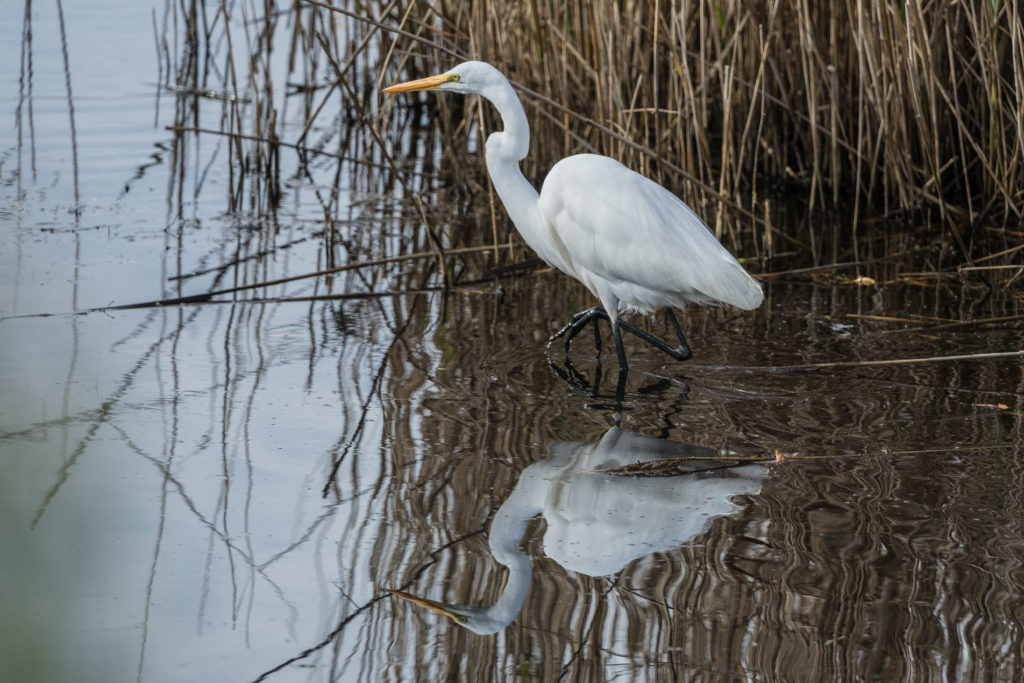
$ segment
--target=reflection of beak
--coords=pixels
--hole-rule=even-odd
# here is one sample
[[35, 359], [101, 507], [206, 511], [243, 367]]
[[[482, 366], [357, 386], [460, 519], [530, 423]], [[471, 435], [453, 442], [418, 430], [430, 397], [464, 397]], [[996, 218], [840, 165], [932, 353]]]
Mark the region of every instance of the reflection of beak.
[[441, 603], [411, 595], [401, 591], [391, 590], [388, 592], [397, 597], [406, 600], [433, 612], [447, 617], [460, 624], [466, 623], [467, 617], [451, 611], [448, 607]]
[[388, 93], [395, 93], [435, 89], [439, 87], [452, 78], [449, 74], [442, 74], [393, 85], [384, 89], [383, 92]]

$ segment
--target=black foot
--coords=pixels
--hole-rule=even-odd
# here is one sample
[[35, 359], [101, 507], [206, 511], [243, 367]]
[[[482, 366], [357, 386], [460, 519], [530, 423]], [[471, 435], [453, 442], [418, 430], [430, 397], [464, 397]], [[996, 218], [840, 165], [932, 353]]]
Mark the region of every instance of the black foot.
[[[613, 334], [615, 339], [616, 351], [621, 371], [626, 371], [628, 367], [621, 341], [621, 330], [625, 330], [656, 348], [666, 353], [675, 360], [684, 361], [692, 358], [692, 353], [674, 313], [669, 309], [667, 314], [679, 341], [678, 346], [674, 347], [646, 332], [630, 324], [620, 320], [613, 325]], [[567, 354], [572, 341], [589, 323], [593, 323], [595, 332], [595, 345], [599, 354], [601, 347], [597, 325], [599, 319], [611, 320], [606, 311], [600, 307], [595, 306], [575, 314], [570, 322], [549, 338], [548, 345], [563, 336], [567, 337], [563, 345]]]
[[561, 337], [566, 336], [564, 345], [567, 352], [572, 341], [587, 324], [593, 322], [595, 329], [595, 344], [598, 350], [600, 350], [600, 339], [599, 332], [597, 328], [597, 321], [602, 318], [608, 320], [609, 316], [602, 308], [595, 306], [575, 314], [566, 325], [548, 339], [548, 346]]
[[617, 372], [617, 380], [614, 393], [610, 393], [606, 390], [602, 390], [602, 370], [599, 358], [594, 369], [594, 379], [592, 383], [578, 370], [574, 367], [570, 359], [566, 356], [562, 366], [558, 366], [549, 357], [548, 362], [550, 368], [578, 395], [586, 398], [587, 402], [583, 404], [584, 408], [592, 410], [610, 410], [620, 414], [624, 409], [623, 404], [624, 400], [628, 373], [621, 370]]

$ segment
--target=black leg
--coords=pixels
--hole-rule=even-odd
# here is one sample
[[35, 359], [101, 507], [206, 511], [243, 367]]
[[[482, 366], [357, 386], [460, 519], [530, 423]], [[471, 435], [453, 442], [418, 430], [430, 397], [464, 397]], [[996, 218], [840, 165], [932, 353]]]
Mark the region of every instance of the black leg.
[[550, 343], [568, 333], [576, 334], [595, 316], [603, 317], [607, 320], [607, 314], [598, 305], [574, 314], [568, 323], [550, 337], [548, 341]]
[[675, 316], [671, 308], [665, 309], [679, 341], [679, 345], [672, 356], [679, 360], [686, 360], [692, 357], [692, 352], [685, 338], [680, 325]]
[[[612, 409], [617, 414], [623, 411], [623, 403], [628, 376], [628, 371], [619, 370], [614, 396], [601, 391], [602, 369], [600, 359], [598, 359], [594, 369], [594, 381], [592, 385], [572, 366], [571, 362], [567, 356], [562, 367], [554, 364], [549, 357], [548, 364], [557, 376], [568, 384], [573, 391], [585, 395], [594, 401], [583, 405], [588, 409], [605, 410]], [[609, 399], [612, 403], [605, 403]]]
[[622, 406], [623, 400], [625, 394], [626, 382], [628, 375], [628, 371], [620, 369], [616, 386], [615, 401], [614, 407], [617, 414], [622, 412], [623, 408]]
[[628, 371], [628, 366], [621, 337], [620, 325], [622, 325], [621, 321], [616, 321], [612, 326], [613, 333], [617, 357], [619, 362], [620, 374], [622, 374]]
[[562, 336], [566, 337], [564, 345], [567, 353], [572, 341], [586, 326], [589, 323], [593, 322], [595, 328], [596, 344], [598, 351], [600, 351], [599, 331], [597, 328], [597, 322], [599, 318], [603, 318], [608, 319], [607, 313], [599, 307], [595, 306], [575, 314], [566, 325], [548, 339], [548, 346]]
[[[684, 361], [692, 357], [692, 352], [686, 340], [679, 323], [671, 309], [667, 309], [667, 313], [680, 345], [674, 347], [629, 323], [620, 320], [613, 326], [616, 348], [616, 352], [621, 370], [628, 368], [621, 339], [621, 329], [626, 331], [669, 355], [676, 360]], [[569, 323], [549, 338], [548, 345], [562, 336], [566, 337], [564, 345], [567, 354], [572, 341], [588, 323], [593, 323], [595, 330], [595, 345], [599, 353], [601, 348], [600, 337], [598, 329], [598, 319], [611, 320], [606, 311], [596, 306], [573, 315]]]
[[619, 324], [623, 330], [625, 330], [656, 348], [668, 354], [676, 360], [684, 361], [692, 357], [692, 353], [684, 338], [680, 327], [673, 314], [669, 310], [670, 319], [672, 322], [680, 342], [679, 346], [674, 348], [663, 341], [644, 331], [628, 323], [620, 321]]

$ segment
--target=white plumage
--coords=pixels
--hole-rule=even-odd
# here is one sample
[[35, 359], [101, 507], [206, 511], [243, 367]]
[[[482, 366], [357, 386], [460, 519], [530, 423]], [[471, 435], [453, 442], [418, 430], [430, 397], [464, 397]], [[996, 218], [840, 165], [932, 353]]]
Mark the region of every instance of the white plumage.
[[760, 286], [716, 239], [700, 218], [683, 202], [661, 186], [608, 157], [583, 153], [558, 161], [544, 181], [538, 205], [553, 234], [564, 246], [570, 275], [582, 281], [607, 307], [646, 313], [665, 306], [682, 307], [687, 303], [710, 304], [725, 303], [745, 310], [758, 307], [764, 298]]
[[[489, 532], [489, 545], [494, 559], [508, 568], [508, 579], [497, 603], [484, 607], [443, 603], [392, 590], [399, 597], [448, 617], [477, 634], [497, 633], [507, 627], [521, 610], [532, 578], [532, 560], [520, 547], [529, 522], [539, 515], [545, 519], [543, 553], [567, 570], [592, 577], [615, 575], [636, 559], [658, 552], [671, 552], [707, 530], [713, 519], [734, 513], [739, 507], [733, 500], [734, 496], [758, 494], [768, 470], [761, 463], [729, 467], [711, 449], [625, 432], [614, 426], [596, 442], [550, 442], [547, 458], [525, 468], [512, 492], [496, 511]], [[605, 473], [610, 469], [635, 464], [675, 460], [685, 476], [637, 477]]]
[[[384, 92], [437, 89], [484, 96], [499, 110], [505, 130], [489, 135], [486, 146], [487, 166], [495, 188], [521, 235], [543, 260], [582, 282], [600, 301], [604, 310], [592, 309], [576, 316], [556, 337], [568, 332], [566, 344], [589, 322], [605, 316], [611, 321], [621, 370], [627, 367], [621, 341], [620, 326], [684, 361], [691, 354], [671, 309], [688, 303], [729, 305], [749, 311], [763, 302], [762, 288], [717, 240], [701, 219], [683, 202], [666, 189], [608, 157], [584, 153], [563, 159], [550, 170], [539, 195], [518, 169], [529, 148], [529, 128], [522, 105], [505, 76], [487, 63], [470, 61], [440, 75], [392, 86]], [[620, 311], [649, 312], [666, 307], [681, 344], [676, 349], [617, 319]]]

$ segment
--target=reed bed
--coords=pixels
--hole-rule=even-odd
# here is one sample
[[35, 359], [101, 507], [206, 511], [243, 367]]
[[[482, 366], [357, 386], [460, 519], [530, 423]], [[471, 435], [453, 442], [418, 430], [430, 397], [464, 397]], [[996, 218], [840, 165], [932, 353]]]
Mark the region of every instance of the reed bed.
[[[222, 98], [222, 135], [228, 135], [233, 188], [231, 208], [272, 213], [281, 199], [280, 156], [283, 147], [298, 153], [301, 176], [319, 177], [330, 268], [352, 260], [338, 252], [333, 222], [347, 219], [336, 186], [352, 176], [363, 190], [403, 197], [425, 233], [409, 249], [434, 251], [481, 242], [465, 235], [483, 235], [495, 246], [518, 241], [488, 188], [481, 163], [466, 162], [465, 152], [498, 124], [489, 108], [461, 98], [380, 98], [381, 84], [441, 71], [464, 59], [482, 59], [498, 65], [520, 89], [532, 123], [533, 144], [523, 171], [539, 183], [556, 159], [582, 150], [608, 154], [661, 182], [698, 208], [731, 247], [764, 263], [781, 253], [810, 253], [815, 264], [877, 257], [870, 240], [905, 232], [902, 250], [939, 238], [953, 256], [936, 260], [935, 270], [953, 267], [997, 285], [1019, 283], [1024, 187], [1024, 25], [1019, 0], [896, 3], [868, 0], [824, 4], [803, 0], [660, 0], [466, 3], [449, 0], [392, 0], [383, 4], [352, 0], [297, 0], [283, 13], [266, 4], [243, 2], [236, 7], [246, 31], [225, 30], [231, 19], [223, 5], [168, 5], [159, 42], [168, 87], [218, 91]], [[275, 92], [271, 74], [271, 37], [288, 32], [288, 92]], [[178, 130], [184, 134], [199, 128], [194, 101], [178, 98]], [[431, 215], [439, 187], [458, 220]], [[806, 218], [779, 220], [795, 206]], [[484, 209], [465, 213], [484, 194]], [[184, 45], [182, 54], [171, 54], [167, 44]], [[813, 217], [819, 210], [833, 214], [825, 221]], [[426, 127], [441, 133], [416, 137]]]
[[463, 3], [455, 2], [417, 3], [393, 10], [384, 21], [427, 37], [438, 47], [402, 44], [416, 55], [415, 70], [431, 71], [454, 61], [439, 48], [496, 63], [518, 83], [557, 102], [537, 104], [547, 121], [534, 148], [554, 158], [586, 145], [621, 158], [653, 175], [692, 181], [746, 205], [763, 185], [793, 187], [813, 206], [852, 206], [869, 214], [934, 206], [956, 217], [995, 213], [1019, 218], [1024, 207], [1024, 27], [1018, 1], [894, 3], [874, 0], [819, 4], [808, 0], [741, 2], [734, 0], [636, 0], [616, 3], [532, 2]]
[[[733, 0], [637, 0], [615, 3], [467, 2], [411, 3], [387, 13], [380, 21], [421, 37], [423, 42], [397, 37], [399, 70], [421, 74], [449, 66], [458, 54], [498, 64], [523, 90], [534, 121], [533, 174], [540, 177], [555, 159], [575, 151], [592, 150], [614, 156], [698, 202], [713, 201], [772, 229], [772, 201], [782, 195], [813, 209], [842, 210], [852, 245], [864, 217], [924, 215], [935, 231], [944, 231], [968, 267], [980, 253], [973, 240], [980, 224], [1019, 226], [1024, 206], [1024, 22], [1018, 0], [892, 3], [876, 0], [817, 3], [806, 0], [740, 2]], [[760, 244], [771, 252], [772, 234], [747, 222]]]

